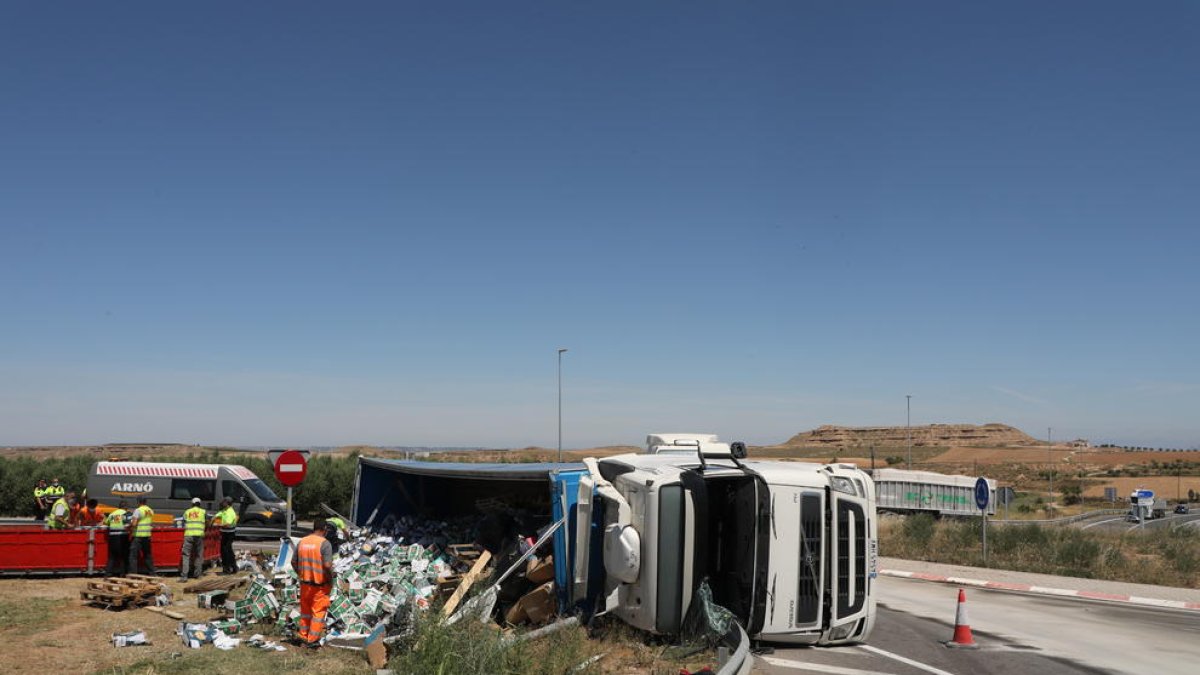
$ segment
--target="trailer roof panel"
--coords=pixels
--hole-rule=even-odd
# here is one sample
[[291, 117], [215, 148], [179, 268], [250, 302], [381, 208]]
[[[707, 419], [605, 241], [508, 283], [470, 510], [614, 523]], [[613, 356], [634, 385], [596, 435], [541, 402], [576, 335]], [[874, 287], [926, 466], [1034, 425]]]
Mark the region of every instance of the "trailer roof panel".
[[532, 480], [543, 481], [548, 480], [550, 471], [563, 470], [577, 470], [585, 468], [582, 463], [567, 462], [561, 463], [552, 462], [540, 463], [476, 463], [454, 462], [433, 462], [410, 460], [396, 460], [361, 457], [359, 463], [401, 473], [431, 476], [439, 476], [488, 480]]

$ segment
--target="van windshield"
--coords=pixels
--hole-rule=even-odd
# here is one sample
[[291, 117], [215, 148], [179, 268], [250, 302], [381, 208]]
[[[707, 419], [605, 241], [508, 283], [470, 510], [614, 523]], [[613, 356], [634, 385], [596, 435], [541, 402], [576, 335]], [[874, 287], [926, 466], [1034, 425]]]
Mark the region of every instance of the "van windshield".
[[260, 479], [255, 479], [245, 480], [244, 483], [259, 499], [265, 502], [278, 502], [282, 500], [275, 494], [269, 486]]

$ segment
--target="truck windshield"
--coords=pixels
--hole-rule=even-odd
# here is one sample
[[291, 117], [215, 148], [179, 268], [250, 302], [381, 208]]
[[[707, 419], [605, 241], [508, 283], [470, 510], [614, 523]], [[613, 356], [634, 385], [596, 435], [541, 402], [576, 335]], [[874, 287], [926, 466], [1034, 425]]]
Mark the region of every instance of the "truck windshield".
[[260, 479], [255, 479], [245, 480], [244, 483], [259, 499], [265, 502], [278, 502], [282, 500], [273, 492], [271, 488]]

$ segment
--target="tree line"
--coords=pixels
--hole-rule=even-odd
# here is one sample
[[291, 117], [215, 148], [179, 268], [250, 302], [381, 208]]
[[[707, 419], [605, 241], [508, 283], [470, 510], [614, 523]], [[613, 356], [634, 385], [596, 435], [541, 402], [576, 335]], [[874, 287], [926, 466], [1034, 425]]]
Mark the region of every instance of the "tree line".
[[[79, 493], [86, 487], [89, 471], [96, 458], [90, 455], [76, 455], [67, 457], [37, 458], [32, 456], [0, 457], [0, 515], [8, 517], [25, 517], [34, 515], [33, 491], [39, 479], [51, 480], [56, 477], [67, 490]], [[349, 517], [358, 453], [354, 452], [347, 456], [314, 455], [310, 458], [305, 482], [293, 492], [293, 506], [299, 519], [322, 513], [321, 502]], [[133, 457], [128, 461], [157, 461], [173, 463], [234, 464], [243, 466], [252, 471], [283, 499], [287, 489], [279, 483], [265, 454], [260, 457], [241, 453], [228, 453], [212, 450], [180, 456], [164, 457], [145, 456]]]

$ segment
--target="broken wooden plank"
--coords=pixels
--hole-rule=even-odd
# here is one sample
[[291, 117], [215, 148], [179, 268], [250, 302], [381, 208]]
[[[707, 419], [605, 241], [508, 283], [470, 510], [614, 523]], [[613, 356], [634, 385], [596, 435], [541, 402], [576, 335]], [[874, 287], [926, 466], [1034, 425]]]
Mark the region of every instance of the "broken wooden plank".
[[452, 614], [477, 578], [481, 575], [491, 558], [491, 553], [485, 550], [480, 555], [468, 573], [464, 576], [462, 581], [446, 603], [443, 608], [443, 615], [448, 617]]
[[184, 592], [195, 593], [219, 590], [231, 590], [238, 587], [247, 581], [247, 577], [227, 577], [223, 578], [212, 578], [190, 584], [184, 587]]

